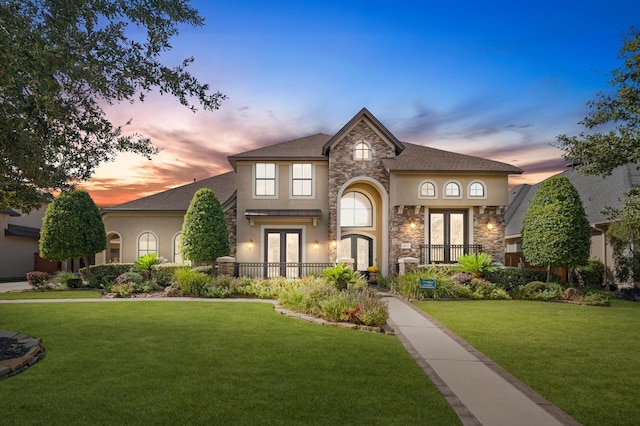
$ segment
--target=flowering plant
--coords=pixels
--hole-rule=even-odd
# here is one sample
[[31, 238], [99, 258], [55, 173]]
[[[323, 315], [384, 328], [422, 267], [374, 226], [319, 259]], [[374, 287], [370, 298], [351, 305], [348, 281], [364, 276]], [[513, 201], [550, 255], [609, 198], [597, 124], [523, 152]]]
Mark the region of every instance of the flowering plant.
[[373, 265], [371, 267], [370, 265], [367, 269], [368, 272], [372, 272], [377, 273], [379, 270], [377, 266]]

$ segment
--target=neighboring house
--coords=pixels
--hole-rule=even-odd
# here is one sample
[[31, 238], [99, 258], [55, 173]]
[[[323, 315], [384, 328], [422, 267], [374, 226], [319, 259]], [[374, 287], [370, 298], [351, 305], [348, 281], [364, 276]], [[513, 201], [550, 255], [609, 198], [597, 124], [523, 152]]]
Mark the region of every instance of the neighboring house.
[[26, 273], [36, 270], [48, 272], [53, 272], [57, 269], [56, 265], [40, 259], [38, 255], [39, 251], [39, 236], [43, 218], [46, 211], [46, 205], [25, 215], [20, 210], [0, 210], [0, 279], [17, 278], [26, 279]]
[[[232, 172], [102, 210], [110, 248], [96, 257], [97, 262], [132, 262], [139, 256], [153, 251], [173, 262], [182, 262], [178, 247], [183, 217], [195, 192], [202, 187], [210, 187], [221, 203], [229, 225], [232, 255], [239, 262], [331, 263], [340, 258], [352, 258], [358, 271], [375, 264], [384, 275], [393, 272], [402, 257], [418, 257], [422, 263], [454, 261], [461, 253], [481, 250], [492, 254], [498, 262], [504, 259], [504, 217], [508, 199], [508, 175], [522, 173], [521, 169], [504, 163], [398, 141], [367, 109], [362, 109], [335, 135], [317, 134], [230, 156]], [[283, 266], [282, 274], [295, 275], [299, 269]]]
[[[614, 169], [611, 175], [605, 177], [584, 175], [573, 167], [557, 175], [566, 177], [574, 186], [579, 194], [592, 230], [591, 245], [591, 258], [602, 261], [605, 265], [613, 270], [615, 266], [610, 245], [606, 241], [605, 234], [610, 221], [601, 211], [603, 207], [608, 207], [620, 208], [625, 198], [625, 194], [634, 186], [640, 185], [640, 164], [628, 164]], [[532, 199], [540, 186], [541, 182], [534, 185], [520, 185], [512, 189], [509, 194], [509, 205], [507, 209], [505, 234], [506, 248], [506, 266], [517, 266], [525, 261], [521, 247], [521, 235], [525, 214]]]

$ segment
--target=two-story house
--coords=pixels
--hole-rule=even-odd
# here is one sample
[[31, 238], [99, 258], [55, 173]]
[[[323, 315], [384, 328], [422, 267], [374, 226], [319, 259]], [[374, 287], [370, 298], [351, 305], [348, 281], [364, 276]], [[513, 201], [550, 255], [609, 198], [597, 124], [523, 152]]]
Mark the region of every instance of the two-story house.
[[[223, 206], [229, 226], [232, 256], [239, 262], [331, 263], [340, 258], [353, 258], [357, 270], [364, 270], [371, 265], [377, 265], [383, 274], [393, 273], [401, 257], [418, 257], [421, 263], [454, 262], [461, 253], [480, 250], [490, 253], [498, 261], [504, 260], [504, 216], [508, 198], [508, 175], [522, 173], [522, 169], [503, 163], [400, 141], [364, 107], [334, 135], [317, 134], [230, 156], [231, 172], [106, 209], [103, 215], [109, 239], [109, 250], [96, 257], [97, 262], [133, 262], [138, 256], [155, 252], [171, 261], [180, 262], [179, 241], [183, 217], [195, 192], [202, 187], [211, 187]], [[282, 265], [282, 274], [294, 275], [300, 270]]]

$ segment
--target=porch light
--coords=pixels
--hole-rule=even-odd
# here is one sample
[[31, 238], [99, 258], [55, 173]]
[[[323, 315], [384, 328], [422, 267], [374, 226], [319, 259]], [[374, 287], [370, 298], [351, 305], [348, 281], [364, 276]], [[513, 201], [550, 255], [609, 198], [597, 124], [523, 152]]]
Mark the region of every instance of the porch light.
[[331, 244], [333, 248], [336, 248], [337, 246], [337, 242], [336, 240], [332, 240]]
[[316, 248], [316, 251], [319, 247], [319, 242], [316, 240], [315, 240], [313, 246], [315, 250]]
[[410, 224], [410, 228], [412, 229], [416, 229], [417, 226], [415, 222], [413, 220]]
[[251, 250], [253, 247], [253, 240], [251, 239], [249, 239], [248, 244], [248, 248]]
[[492, 223], [488, 223], [487, 226], [487, 228], [490, 232], [493, 228], [493, 224]]

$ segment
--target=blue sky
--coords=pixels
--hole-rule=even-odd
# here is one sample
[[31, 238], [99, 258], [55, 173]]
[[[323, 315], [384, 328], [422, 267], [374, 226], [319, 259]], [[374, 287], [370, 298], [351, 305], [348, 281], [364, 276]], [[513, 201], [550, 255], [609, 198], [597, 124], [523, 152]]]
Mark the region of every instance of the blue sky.
[[174, 66], [187, 56], [196, 57], [191, 72], [229, 97], [218, 111], [191, 113], [171, 97], [149, 96], [145, 103], [116, 105], [106, 111], [115, 124], [134, 118], [128, 129], [150, 136], [163, 152], [150, 161], [131, 155], [122, 155], [113, 163], [105, 164], [87, 186], [97, 204], [119, 203], [230, 170], [226, 155], [319, 132], [333, 134], [365, 106], [400, 140], [511, 163], [525, 170], [525, 174], [511, 178], [511, 184], [534, 183], [563, 169], [562, 151], [552, 146], [560, 133], [577, 134], [581, 129], [577, 123], [587, 114], [586, 102], [598, 92], [608, 90], [609, 72], [620, 64], [617, 58], [623, 35], [633, 24], [639, 26], [640, 2], [623, 0], [601, 1], [474, 2], [470, 1], [253, 1], [213, 2], [202, 0], [191, 2], [207, 20], [203, 28], [184, 28], [163, 60]]

